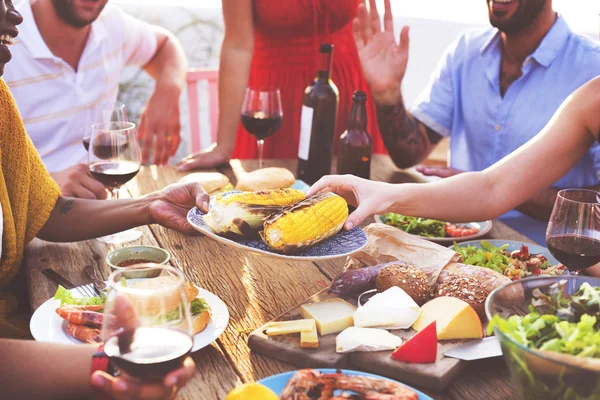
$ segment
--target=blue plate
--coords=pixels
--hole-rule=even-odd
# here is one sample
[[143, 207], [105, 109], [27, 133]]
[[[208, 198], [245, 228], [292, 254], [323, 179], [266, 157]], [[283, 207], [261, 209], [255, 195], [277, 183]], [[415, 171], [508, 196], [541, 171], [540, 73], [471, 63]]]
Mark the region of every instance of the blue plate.
[[311, 186], [301, 180], [296, 180], [294, 184], [290, 187], [292, 188], [306, 193], [310, 187]]
[[203, 214], [198, 208], [194, 208], [189, 211], [187, 218], [188, 222], [198, 231], [224, 244], [230, 245], [238, 248], [268, 256], [278, 258], [308, 261], [330, 259], [348, 256], [360, 250], [366, 246], [368, 239], [366, 235], [359, 226], [349, 231], [343, 229], [333, 237], [315, 245], [294, 253], [288, 254], [284, 254], [273, 251], [267, 244], [260, 240], [235, 240], [223, 237], [213, 232], [208, 225], [204, 222]]
[[[292, 371], [285, 373], [279, 374], [268, 377], [261, 380], [259, 382], [270, 389], [279, 396], [289, 380], [296, 371]], [[367, 373], [349, 370], [342, 370], [342, 373], [353, 376], [364, 376], [377, 378], [394, 381], [391, 379], [376, 375]], [[421, 392], [409, 386], [405, 385], [415, 391], [418, 395], [418, 400], [433, 400], [432, 398]], [[316, 369], [323, 373], [336, 373], [336, 369]]]

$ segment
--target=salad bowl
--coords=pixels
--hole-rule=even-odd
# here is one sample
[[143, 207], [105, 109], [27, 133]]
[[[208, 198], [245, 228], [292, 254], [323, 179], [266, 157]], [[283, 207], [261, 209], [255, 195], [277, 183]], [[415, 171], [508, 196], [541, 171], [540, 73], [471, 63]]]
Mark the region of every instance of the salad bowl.
[[600, 399], [600, 321], [600, 288], [600, 279], [581, 276], [554, 276], [546, 277], [527, 278], [504, 285], [491, 293], [486, 302], [486, 313], [489, 319], [488, 334], [493, 330], [501, 345], [504, 358], [521, 399], [571, 400]]

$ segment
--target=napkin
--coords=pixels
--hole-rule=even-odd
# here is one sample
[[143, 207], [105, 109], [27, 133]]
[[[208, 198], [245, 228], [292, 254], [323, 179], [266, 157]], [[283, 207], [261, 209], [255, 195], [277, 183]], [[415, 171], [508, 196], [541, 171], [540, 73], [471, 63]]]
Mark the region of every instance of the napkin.
[[438, 244], [422, 239], [391, 226], [379, 223], [373, 223], [364, 228], [364, 232], [368, 235], [368, 243], [364, 249], [351, 255], [347, 259], [344, 270], [360, 268], [389, 262], [400, 261], [414, 266], [422, 270], [428, 276], [431, 286], [436, 282], [440, 273], [445, 266], [452, 262], [460, 261], [460, 255], [454, 251]]

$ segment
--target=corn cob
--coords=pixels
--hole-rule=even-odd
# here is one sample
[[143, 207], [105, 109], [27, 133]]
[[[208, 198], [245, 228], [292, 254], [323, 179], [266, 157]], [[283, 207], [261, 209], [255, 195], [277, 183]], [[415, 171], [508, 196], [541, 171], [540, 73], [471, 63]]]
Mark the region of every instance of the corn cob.
[[262, 238], [272, 249], [283, 252], [293, 252], [328, 239], [341, 230], [348, 216], [348, 207], [346, 201], [341, 197], [332, 193], [316, 194], [294, 205], [286, 207], [279, 212], [267, 218], [264, 223], [264, 231], [259, 232]]
[[250, 238], [257, 235], [258, 231], [262, 229], [265, 218], [279, 211], [285, 206], [294, 204], [305, 198], [304, 193], [298, 190], [286, 188], [250, 192], [232, 193], [215, 197], [212, 207], [208, 214], [204, 216], [205, 223], [216, 233], [223, 236], [235, 238], [243, 237]]

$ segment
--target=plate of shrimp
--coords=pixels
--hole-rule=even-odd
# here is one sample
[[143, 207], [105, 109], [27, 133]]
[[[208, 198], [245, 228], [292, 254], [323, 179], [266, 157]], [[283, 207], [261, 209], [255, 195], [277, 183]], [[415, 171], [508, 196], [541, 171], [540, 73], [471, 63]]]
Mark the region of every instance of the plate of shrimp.
[[395, 227], [415, 236], [438, 243], [446, 243], [451, 244], [455, 242], [459, 242], [476, 239], [485, 236], [492, 228], [492, 220], [478, 222], [454, 223], [417, 217], [412, 217], [394, 213], [388, 213], [383, 215], [375, 215], [376, 222], [381, 223]]
[[[104, 304], [82, 305], [73, 305], [65, 304], [61, 306], [60, 301], [50, 298], [36, 309], [30, 321], [30, 331], [35, 340], [45, 342], [69, 344], [94, 343], [100, 343], [102, 324], [104, 316], [103, 312]], [[211, 317], [205, 329], [193, 336], [193, 342], [192, 353], [207, 346], [215, 340], [223, 333], [229, 322], [229, 312], [224, 302], [218, 297], [212, 293], [196, 286], [198, 290], [198, 296], [204, 299], [211, 309]], [[73, 297], [82, 297], [80, 290], [76, 288], [71, 290]], [[130, 281], [135, 282], [136, 278]]]
[[433, 400], [432, 398], [417, 390], [393, 380], [373, 374], [349, 370], [321, 369], [304, 369], [276, 375], [262, 379], [258, 382], [269, 388], [283, 400], [290, 400], [304, 398], [308, 398], [308, 392], [311, 398], [316, 398], [324, 400], [347, 399], [354, 399], [358, 400], [365, 399], [375, 400], [380, 399], [413, 400]]

